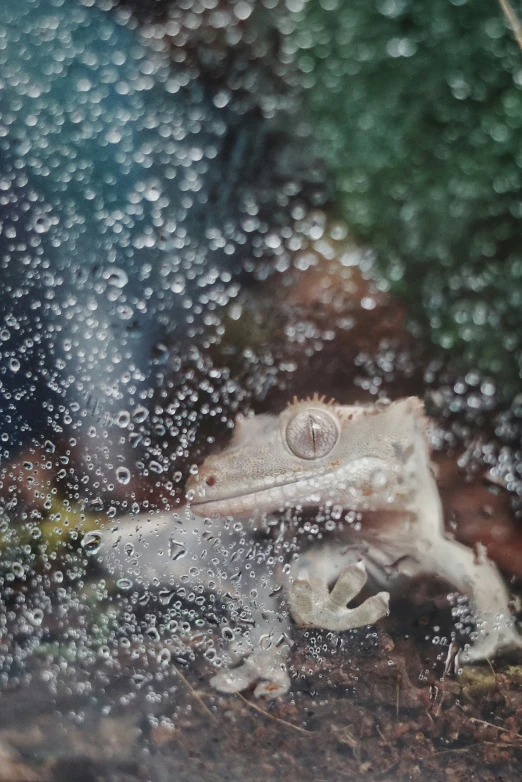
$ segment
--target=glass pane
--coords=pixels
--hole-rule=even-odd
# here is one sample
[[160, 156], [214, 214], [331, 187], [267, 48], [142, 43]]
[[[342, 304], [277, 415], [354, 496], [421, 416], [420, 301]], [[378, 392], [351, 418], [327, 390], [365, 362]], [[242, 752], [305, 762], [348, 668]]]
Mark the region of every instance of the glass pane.
[[0, 5], [0, 552], [0, 782], [226, 780], [517, 780], [521, 775], [522, 417], [522, 301], [521, 206], [522, 10], [514, 5], [479, 1], [350, 0], [4, 0]]

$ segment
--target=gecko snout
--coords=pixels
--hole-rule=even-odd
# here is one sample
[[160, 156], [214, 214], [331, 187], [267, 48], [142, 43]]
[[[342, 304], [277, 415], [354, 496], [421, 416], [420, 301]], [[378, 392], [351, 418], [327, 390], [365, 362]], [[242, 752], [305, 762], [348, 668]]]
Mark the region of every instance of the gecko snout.
[[211, 487], [215, 485], [217, 480], [216, 475], [216, 464], [217, 458], [212, 455], [207, 457], [202, 465], [200, 466], [196, 480], [197, 480], [200, 486], [206, 486]]
[[216, 485], [217, 479], [214, 471], [210, 465], [207, 467], [208, 458], [205, 463], [200, 467], [199, 471], [196, 475], [192, 475], [187, 482], [186, 487], [186, 493], [193, 492], [197, 498], [204, 496], [206, 489], [210, 489]]

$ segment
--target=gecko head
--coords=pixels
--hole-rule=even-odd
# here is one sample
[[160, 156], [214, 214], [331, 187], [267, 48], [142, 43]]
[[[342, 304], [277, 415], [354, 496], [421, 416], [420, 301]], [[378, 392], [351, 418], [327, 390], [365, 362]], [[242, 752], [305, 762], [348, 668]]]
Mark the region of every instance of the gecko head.
[[208, 516], [243, 516], [295, 507], [314, 507], [329, 501], [360, 509], [375, 505], [375, 499], [391, 496], [404, 465], [402, 458], [413, 438], [412, 420], [418, 418], [419, 408], [409, 399], [386, 406], [340, 406], [315, 397], [304, 401], [294, 400], [279, 416], [265, 415], [237, 418], [231, 443], [224, 451], [205, 460], [198, 473], [187, 483], [187, 498], [196, 514]]

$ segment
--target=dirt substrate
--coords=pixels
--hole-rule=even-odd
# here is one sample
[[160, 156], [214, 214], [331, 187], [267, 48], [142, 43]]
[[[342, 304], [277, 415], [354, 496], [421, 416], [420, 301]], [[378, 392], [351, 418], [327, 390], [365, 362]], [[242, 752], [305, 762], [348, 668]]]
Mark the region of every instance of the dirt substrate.
[[295, 648], [309, 650], [293, 654], [291, 669], [294, 679], [290, 694], [277, 701], [256, 700], [249, 691], [244, 696], [221, 696], [208, 687], [209, 668], [206, 663], [154, 672], [153, 665], [141, 684], [122, 659], [114, 669], [114, 675], [97, 671], [65, 671], [53, 695], [43, 669], [34, 671], [31, 684], [4, 691], [0, 719], [0, 782], [191, 782], [281, 780], [288, 782], [343, 780], [405, 781], [514, 782], [522, 778], [522, 657], [464, 670], [460, 676], [443, 673], [447, 650], [412, 638], [394, 642], [386, 632], [366, 639], [360, 634], [341, 640], [334, 654], [312, 656], [310, 642], [320, 649], [321, 636], [302, 633]]

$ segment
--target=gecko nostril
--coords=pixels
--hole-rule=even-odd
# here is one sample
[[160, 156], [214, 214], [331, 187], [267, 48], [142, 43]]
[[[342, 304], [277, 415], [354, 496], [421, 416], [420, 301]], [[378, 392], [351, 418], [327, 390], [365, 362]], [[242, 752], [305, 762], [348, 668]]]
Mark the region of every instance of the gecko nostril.
[[205, 483], [210, 487], [214, 486], [216, 482], [216, 480], [215, 476], [211, 475], [206, 478]]

